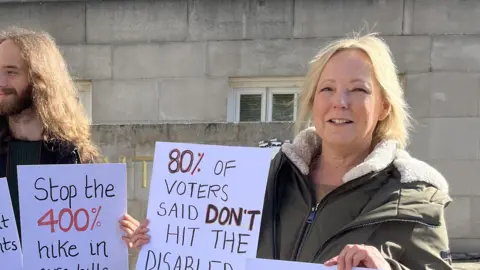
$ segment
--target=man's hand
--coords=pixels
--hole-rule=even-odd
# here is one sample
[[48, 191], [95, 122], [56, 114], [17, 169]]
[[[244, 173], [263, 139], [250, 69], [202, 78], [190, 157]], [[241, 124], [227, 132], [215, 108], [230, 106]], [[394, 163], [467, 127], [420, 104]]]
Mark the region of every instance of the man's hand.
[[132, 246], [131, 238], [140, 225], [140, 223], [135, 219], [126, 213], [119, 222], [120, 223], [120, 227], [125, 234], [122, 238], [129, 248], [133, 247]]
[[341, 252], [339, 255], [325, 262], [324, 265], [329, 266], [337, 265], [337, 270], [352, 270], [353, 267], [364, 267], [372, 269], [391, 270], [391, 268], [388, 263], [381, 254], [378, 249], [372, 246], [360, 245], [347, 245]]
[[150, 237], [147, 233], [149, 230], [147, 226], [148, 226], [148, 220], [144, 220], [133, 233], [130, 239], [130, 242], [133, 248], [139, 249], [150, 241]]

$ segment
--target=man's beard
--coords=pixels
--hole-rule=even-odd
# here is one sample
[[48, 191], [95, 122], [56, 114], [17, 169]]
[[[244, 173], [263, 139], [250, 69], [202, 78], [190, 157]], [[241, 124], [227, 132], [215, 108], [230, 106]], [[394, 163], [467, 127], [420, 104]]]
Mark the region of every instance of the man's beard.
[[1, 91], [6, 94], [8, 94], [5, 99], [0, 101], [0, 115], [7, 116], [14, 116], [19, 114], [25, 110], [30, 108], [33, 106], [32, 91], [32, 87], [28, 86], [25, 90], [23, 95], [19, 96], [17, 91], [12, 88], [4, 88], [0, 90]]

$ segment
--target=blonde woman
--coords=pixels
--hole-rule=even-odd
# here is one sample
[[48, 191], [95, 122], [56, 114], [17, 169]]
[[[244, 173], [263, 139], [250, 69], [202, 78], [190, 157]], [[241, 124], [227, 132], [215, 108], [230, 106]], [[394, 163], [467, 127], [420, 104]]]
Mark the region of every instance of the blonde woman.
[[[299, 132], [292, 143], [285, 143], [272, 162], [267, 187], [257, 256], [261, 258], [319, 263], [330, 266], [337, 265], [339, 270], [349, 270], [357, 266], [383, 270], [418, 269], [450, 269], [449, 241], [445, 224], [444, 209], [451, 201], [448, 192], [448, 184], [439, 172], [427, 164], [410, 156], [404, 149], [408, 142], [411, 122], [390, 50], [384, 41], [373, 34], [337, 40], [326, 47], [313, 59], [303, 90], [298, 126]], [[145, 222], [132, 238], [134, 246], [140, 246], [149, 240]], [[313, 127], [302, 128], [305, 123], [313, 122]]]
[[259, 258], [303, 261], [336, 265], [341, 270], [359, 266], [375, 269], [450, 269], [449, 243], [443, 210], [451, 200], [448, 194], [448, 184], [439, 172], [427, 164], [410, 156], [404, 149], [408, 142], [411, 122], [390, 50], [383, 41], [374, 34], [335, 41], [321, 51], [312, 62], [303, 91], [298, 125], [299, 129], [310, 120], [314, 125], [300, 131], [291, 144], [284, 144], [272, 164], [266, 195], [258, 253]]

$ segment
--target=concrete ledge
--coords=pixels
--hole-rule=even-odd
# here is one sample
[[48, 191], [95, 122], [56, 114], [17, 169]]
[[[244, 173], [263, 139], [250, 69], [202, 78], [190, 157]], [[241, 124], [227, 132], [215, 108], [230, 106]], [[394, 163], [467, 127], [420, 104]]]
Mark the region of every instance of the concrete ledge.
[[[257, 146], [259, 141], [274, 138], [281, 140], [291, 140], [293, 137], [293, 123], [243, 123], [239, 124], [229, 123], [191, 123], [183, 124], [180, 123], [176, 124], [166, 124], [104, 125], [92, 125], [93, 140], [103, 148], [110, 148], [107, 146], [116, 146], [115, 149], [119, 149], [118, 145], [128, 145], [133, 148], [140, 145], [148, 144], [152, 146], [157, 141], [172, 141], [192, 143], [203, 143], [225, 145], [250, 146]], [[107, 151], [106, 155], [111, 154], [115, 154]]]

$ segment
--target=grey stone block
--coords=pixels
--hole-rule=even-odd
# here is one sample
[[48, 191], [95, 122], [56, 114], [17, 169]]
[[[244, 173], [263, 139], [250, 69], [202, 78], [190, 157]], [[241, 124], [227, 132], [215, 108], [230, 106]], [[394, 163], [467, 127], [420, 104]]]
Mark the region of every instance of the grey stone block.
[[449, 237], [462, 238], [471, 236], [473, 231], [472, 227], [471, 216], [471, 199], [467, 197], [453, 197], [453, 201], [445, 210], [447, 226]]
[[308, 64], [326, 42], [331, 41], [330, 39], [308, 39], [304, 40], [272, 40], [250, 41], [231, 41], [209, 42], [208, 47], [207, 74], [213, 76], [283, 76], [301, 76], [305, 75], [308, 69]]
[[240, 142], [243, 144], [253, 146], [258, 146], [258, 142], [264, 140], [268, 140], [276, 138], [280, 140], [289, 140], [293, 141], [293, 123], [270, 123], [266, 124], [260, 123], [253, 123], [249, 124], [245, 123], [239, 123], [238, 126], [239, 134], [238, 134]]
[[[478, 177], [480, 174], [480, 160], [475, 160], [452, 160], [432, 161], [431, 165], [439, 171], [446, 179], [450, 185], [450, 194], [454, 196], [475, 196], [479, 194], [480, 188], [480, 181], [478, 181]], [[479, 209], [478, 207], [474, 209]]]
[[388, 0], [376, 1], [367, 0], [347, 1], [343, 0], [335, 1], [324, 1], [296, 0], [295, 5], [294, 38], [317, 37], [342, 36], [349, 33], [370, 30], [370, 32], [379, 32], [384, 35], [393, 35], [402, 33], [403, 10], [403, 0]]
[[476, 34], [480, 33], [480, 2], [478, 1], [450, 0], [417, 0], [414, 2], [413, 25], [413, 34]]
[[[476, 196], [471, 198], [471, 202], [472, 208], [471, 215], [472, 221], [473, 235], [469, 235], [472, 236], [479, 238], [480, 238], [480, 211], [477, 210], [480, 209], [480, 197]], [[480, 169], [478, 169], [477, 173], [472, 179], [471, 177], [471, 182], [477, 182], [478, 176], [480, 172]], [[477, 168], [480, 168], [480, 162], [477, 163]], [[476, 190], [480, 190], [478, 187]], [[474, 195], [478, 195], [478, 192], [477, 194]]]
[[210, 123], [206, 124], [204, 123], [202, 124], [194, 124], [174, 125], [170, 125], [169, 132], [169, 139], [172, 141], [192, 143], [215, 144], [221, 145], [225, 145], [238, 144], [238, 126], [233, 124], [219, 123]]
[[479, 115], [480, 79], [480, 75], [469, 73], [441, 72], [433, 72], [435, 73], [408, 74], [406, 84], [406, 97], [409, 104], [415, 117], [474, 117]]
[[142, 80], [120, 81], [102, 80], [93, 82], [93, 123], [130, 123], [134, 121], [138, 123], [155, 122], [158, 120], [158, 80]]
[[478, 116], [479, 109], [480, 87], [480, 74], [462, 73], [445, 73], [432, 73], [431, 96], [431, 104], [430, 113], [431, 117], [471, 117]]
[[432, 55], [432, 69], [442, 71], [465, 71], [476, 72], [480, 71], [480, 37], [476, 36], [460, 36], [455, 35], [451, 36], [437, 36], [433, 38]]
[[430, 116], [430, 104], [431, 96], [430, 92], [431, 86], [431, 73], [422, 73], [420, 74], [407, 74], [405, 77], [405, 86], [404, 88], [406, 101], [410, 107], [411, 112], [414, 118], [422, 118]]
[[431, 38], [427, 36], [387, 36], [383, 37], [390, 48], [394, 57], [394, 59], [400, 73], [423, 72], [429, 71], [430, 67], [431, 43]]
[[429, 142], [429, 152], [430, 160], [465, 160], [478, 159], [479, 157], [480, 139], [480, 118], [431, 118], [429, 121], [429, 129], [430, 133]]
[[132, 131], [135, 135], [128, 138], [135, 146], [135, 151], [136, 155], [145, 156], [154, 155], [154, 143], [157, 141], [168, 141], [169, 131], [169, 126], [164, 124], [159, 124], [157, 125], [136, 125], [132, 127]]
[[249, 0], [241, 1], [201, 0], [189, 0], [189, 40], [219, 40], [281, 38], [288, 38], [292, 37], [293, 15], [293, 0], [264, 1]]
[[112, 77], [112, 50], [110, 46], [104, 45], [67, 45], [59, 47], [66, 60], [71, 74], [77, 79], [108, 79]]
[[10, 26], [14, 26], [46, 31], [55, 38], [57, 43], [62, 44], [83, 43], [85, 40], [85, 3], [79, 2], [50, 2], [48, 3], [13, 3], [0, 5], [0, 28], [5, 28]]
[[408, 35], [412, 34], [413, 30], [413, 21], [414, 9], [414, 5], [416, 0], [402, 0], [404, 1], [403, 20], [403, 34]]
[[171, 43], [115, 46], [113, 52], [113, 77], [123, 79], [147, 78], [170, 77], [199, 77], [205, 75], [206, 63], [206, 44], [202, 42], [190, 42], [186, 43], [176, 42]]
[[429, 119], [421, 118], [415, 118], [414, 128], [410, 135], [410, 143], [407, 148], [410, 154], [414, 157], [424, 161], [429, 160], [430, 156], [430, 134]]
[[104, 2], [96, 1], [87, 3], [87, 41], [90, 43], [114, 43], [148, 41], [178, 41], [185, 40], [187, 35], [187, 1], [176, 1], [172, 0], [170, 1], [112, 1]]
[[[207, 71], [209, 75], [216, 76], [262, 76], [275, 75], [301, 76], [305, 75], [308, 69], [308, 64], [319, 51], [334, 39], [328, 38], [323, 39], [268, 40], [246, 41], [230, 41], [208, 42], [208, 52]], [[430, 37], [406, 37], [385, 37], [385, 41], [389, 46], [393, 54], [400, 72], [417, 72], [428, 71], [430, 66]]]
[[226, 121], [228, 82], [226, 78], [182, 78], [180, 79], [164, 79], [160, 80], [159, 93], [159, 120], [168, 122], [173, 121], [213, 122]]
[[[207, 132], [207, 124], [191, 123], [182, 124], [173, 124], [169, 126], [169, 140], [176, 142], [189, 143], [193, 143], [206, 144], [213, 143], [221, 145], [228, 141], [227, 137], [231, 137], [230, 132], [223, 138], [217, 134], [213, 135], [218, 139], [213, 141], [213, 138], [209, 138], [206, 134]], [[222, 123], [209, 123], [208, 125], [215, 126], [217, 125], [221, 127]], [[237, 131], [237, 129], [232, 129], [233, 131]]]
[[250, 9], [247, 15], [247, 20], [246, 39], [288, 38], [293, 36], [293, 0], [264, 1], [250, 0], [249, 5]]

